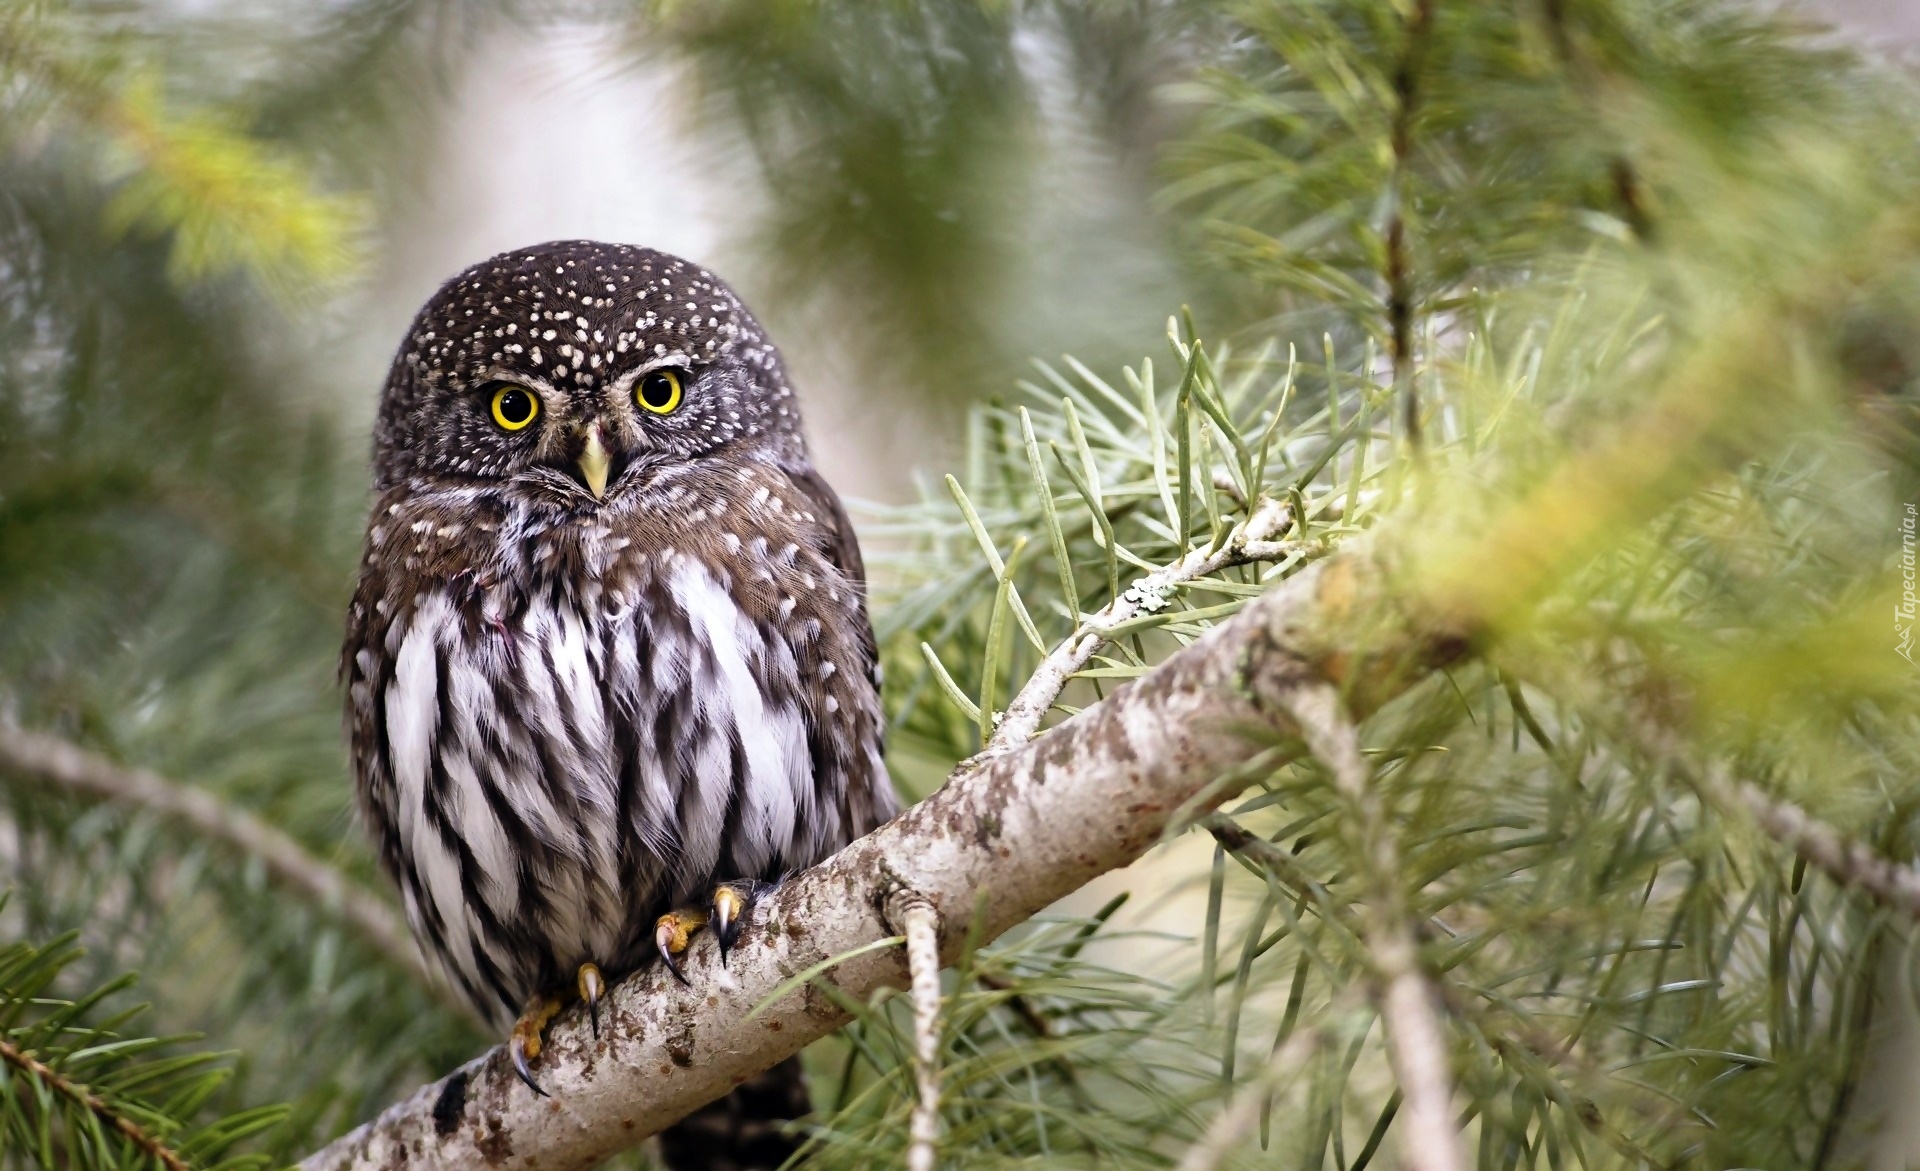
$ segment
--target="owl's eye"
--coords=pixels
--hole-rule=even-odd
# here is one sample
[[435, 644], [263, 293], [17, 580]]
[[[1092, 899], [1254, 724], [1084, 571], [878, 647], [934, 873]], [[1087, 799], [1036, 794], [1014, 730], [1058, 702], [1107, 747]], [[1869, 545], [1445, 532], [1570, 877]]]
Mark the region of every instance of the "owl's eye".
[[530, 424], [539, 414], [539, 401], [532, 392], [520, 386], [508, 384], [500, 386], [492, 396], [491, 411], [494, 421], [502, 428], [508, 431], [518, 431]]
[[635, 391], [635, 398], [638, 405], [651, 412], [662, 415], [670, 414], [682, 404], [683, 386], [680, 374], [673, 369], [657, 369], [642, 376]]

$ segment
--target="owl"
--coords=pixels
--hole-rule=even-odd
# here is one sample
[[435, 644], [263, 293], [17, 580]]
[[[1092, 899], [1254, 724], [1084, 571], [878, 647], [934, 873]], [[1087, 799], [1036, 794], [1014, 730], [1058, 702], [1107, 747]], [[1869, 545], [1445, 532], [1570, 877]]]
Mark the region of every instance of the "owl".
[[784, 875], [821, 861], [898, 809], [882, 757], [880, 678], [858, 546], [842, 503], [811, 463], [781, 355], [729, 286], [697, 265], [647, 248], [568, 240], [500, 254], [454, 277], [424, 305], [394, 360], [380, 403], [372, 450], [376, 492], [343, 652], [349, 738], [361, 810], [417, 938], [473, 1008], [507, 1028], [513, 1065], [531, 1089], [545, 1023], [576, 995], [595, 1017], [606, 984], [658, 957], [684, 982], [677, 958], [698, 930], [713, 930], [724, 958], [739, 939], [751, 903]]

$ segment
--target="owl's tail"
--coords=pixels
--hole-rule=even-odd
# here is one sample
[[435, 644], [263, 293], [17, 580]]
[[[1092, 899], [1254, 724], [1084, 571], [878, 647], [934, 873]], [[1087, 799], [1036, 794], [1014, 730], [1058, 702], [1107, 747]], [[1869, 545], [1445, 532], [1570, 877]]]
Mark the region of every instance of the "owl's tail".
[[811, 1106], [799, 1056], [795, 1056], [742, 1083], [728, 1095], [706, 1105], [659, 1134], [660, 1155], [668, 1171], [774, 1171], [798, 1150], [804, 1139], [786, 1134], [784, 1123], [808, 1114]]

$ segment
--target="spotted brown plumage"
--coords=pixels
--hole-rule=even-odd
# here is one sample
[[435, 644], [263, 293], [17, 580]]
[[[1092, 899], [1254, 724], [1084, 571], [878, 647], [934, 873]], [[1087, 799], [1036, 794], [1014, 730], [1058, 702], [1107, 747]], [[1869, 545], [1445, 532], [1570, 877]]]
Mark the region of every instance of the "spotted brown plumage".
[[717, 884], [746, 879], [745, 892], [820, 860], [890, 816], [897, 808], [883, 762], [879, 678], [858, 547], [839, 499], [811, 465], [780, 355], [733, 292], [704, 269], [647, 248], [563, 241], [499, 255], [455, 277], [422, 308], [390, 371], [375, 432], [375, 502], [343, 657], [351, 744], [363, 813], [420, 942], [479, 1011], [504, 1023], [531, 1003], [573, 987], [585, 964], [618, 979], [654, 953], [656, 917], [706, 901]]

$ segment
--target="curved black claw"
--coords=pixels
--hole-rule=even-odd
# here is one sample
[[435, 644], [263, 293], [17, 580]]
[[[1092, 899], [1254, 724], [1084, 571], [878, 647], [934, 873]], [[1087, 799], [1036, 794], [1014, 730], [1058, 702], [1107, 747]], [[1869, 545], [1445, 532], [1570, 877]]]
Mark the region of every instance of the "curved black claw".
[[723, 885], [715, 888], [711, 899], [710, 922], [714, 929], [720, 961], [724, 969], [727, 964], [728, 953], [742, 929], [747, 903], [733, 887]]
[[677, 933], [671, 925], [663, 921], [656, 929], [656, 946], [659, 954], [670, 973], [684, 986], [691, 987], [691, 983], [681, 969], [675, 957], [675, 942], [679, 943], [679, 950], [684, 950], [686, 945], [684, 933]]
[[763, 883], [743, 881], [718, 885], [714, 890], [710, 902], [710, 924], [714, 926], [720, 961], [725, 968], [728, 955], [743, 933], [752, 908], [765, 888]]
[[589, 962], [581, 965], [577, 972], [577, 989], [580, 999], [585, 1002], [589, 1013], [593, 1036], [599, 1039], [599, 1004], [605, 989], [604, 981], [600, 972], [596, 965]]
[[535, 1094], [544, 1098], [550, 1095], [535, 1081], [529, 1066], [525, 1042], [522, 1036], [516, 1034], [509, 1043], [509, 1050], [513, 1066], [517, 1075]]

